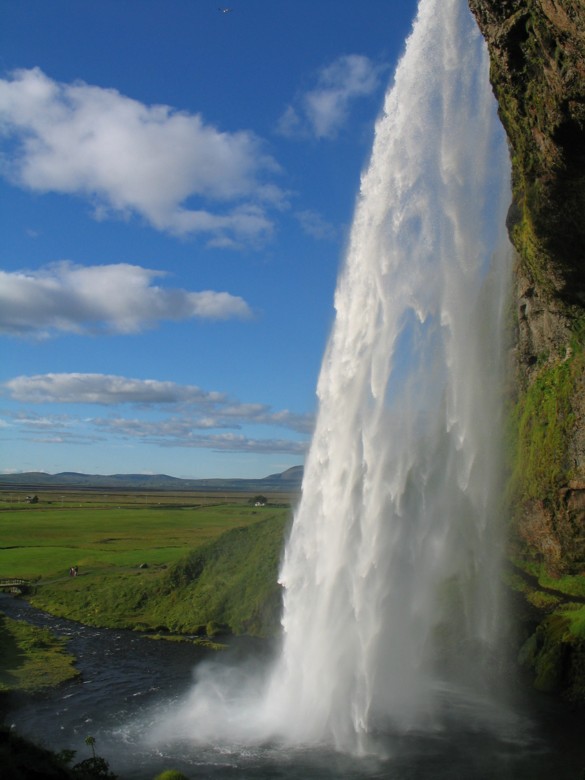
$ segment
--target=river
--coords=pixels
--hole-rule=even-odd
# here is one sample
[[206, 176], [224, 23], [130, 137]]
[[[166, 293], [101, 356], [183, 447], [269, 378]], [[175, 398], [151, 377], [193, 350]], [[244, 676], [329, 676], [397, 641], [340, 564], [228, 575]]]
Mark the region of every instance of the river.
[[[51, 629], [56, 635], [68, 637], [70, 651], [76, 656], [81, 677], [41, 696], [17, 700], [7, 719], [19, 733], [56, 750], [67, 748], [77, 750], [77, 761], [90, 756], [84, 741], [89, 734], [96, 739], [96, 752], [108, 760], [113, 771], [126, 780], [149, 780], [166, 768], [181, 769], [189, 778], [256, 780], [334, 780], [341, 777], [350, 780], [494, 780], [581, 780], [585, 769], [585, 713], [571, 710], [546, 697], [535, 697], [518, 712], [501, 714], [486, 712], [484, 722], [491, 726], [478, 730], [476, 718], [467, 719], [454, 712], [446, 718], [440, 731], [381, 736], [387, 756], [355, 758], [323, 748], [287, 748], [269, 744], [258, 747], [217, 745], [197, 746], [185, 740], [154, 747], [144, 743], [143, 736], [162, 713], [180, 701], [192, 685], [194, 668], [211, 653], [192, 644], [150, 640], [133, 632], [92, 628], [45, 614], [20, 599], [0, 594], [0, 610], [11, 617]], [[261, 644], [245, 640], [236, 642], [219, 657], [229, 665], [238, 657], [266, 652]], [[539, 712], [529, 717], [529, 710]]]

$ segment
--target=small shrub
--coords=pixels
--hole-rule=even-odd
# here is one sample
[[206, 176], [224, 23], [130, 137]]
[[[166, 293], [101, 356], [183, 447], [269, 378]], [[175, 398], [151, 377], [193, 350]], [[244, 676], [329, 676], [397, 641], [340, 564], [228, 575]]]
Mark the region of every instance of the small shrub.
[[102, 778], [105, 780], [117, 780], [118, 776], [111, 772], [108, 762], [101, 757], [97, 756], [85, 760], [73, 766], [72, 771], [74, 776], [82, 780], [97, 780]]

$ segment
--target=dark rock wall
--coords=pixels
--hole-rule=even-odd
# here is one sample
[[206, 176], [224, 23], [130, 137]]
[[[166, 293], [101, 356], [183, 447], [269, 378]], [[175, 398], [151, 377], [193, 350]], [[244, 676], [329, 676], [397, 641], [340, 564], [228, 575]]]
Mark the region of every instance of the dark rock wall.
[[[578, 581], [585, 573], [585, 0], [467, 0], [487, 43], [491, 62], [490, 77], [510, 146], [513, 199], [508, 216], [508, 230], [517, 254], [513, 305], [515, 383], [510, 405], [509, 444], [510, 557], [515, 565], [540, 578], [528, 595], [540, 615], [539, 625], [534, 624], [534, 612], [523, 657], [529, 658], [537, 680], [569, 680], [573, 695], [585, 699], [585, 640], [574, 618], [585, 602]], [[565, 668], [553, 668], [551, 657], [562, 658]], [[558, 593], [550, 584], [558, 581]]]
[[509, 214], [509, 225], [513, 239], [537, 285], [568, 303], [585, 304], [585, 7], [583, 0], [469, 0], [469, 4], [487, 41], [491, 57], [491, 77], [500, 108], [500, 116], [509, 137], [513, 163], [514, 205]]

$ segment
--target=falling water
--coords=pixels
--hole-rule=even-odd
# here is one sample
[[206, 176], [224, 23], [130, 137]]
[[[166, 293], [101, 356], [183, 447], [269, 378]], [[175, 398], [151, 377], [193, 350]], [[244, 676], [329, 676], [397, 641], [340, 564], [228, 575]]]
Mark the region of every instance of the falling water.
[[283, 643], [280, 657], [257, 702], [238, 683], [239, 695], [227, 696], [213, 675], [201, 680], [193, 695], [188, 726], [198, 733], [232, 733], [243, 740], [279, 735], [294, 743], [325, 743], [349, 751], [365, 750], [363, 737], [378, 730], [421, 726], [435, 722], [443, 691], [482, 680], [498, 643], [497, 538], [500, 408], [502, 377], [502, 320], [509, 266], [504, 230], [505, 212], [510, 200], [508, 155], [489, 82], [487, 50], [464, 0], [421, 0], [418, 15], [377, 125], [370, 165], [364, 173], [346, 258], [335, 297], [336, 318], [318, 382], [319, 413], [304, 477], [302, 496], [285, 553], [280, 579], [284, 588]]
[[493, 526], [497, 511], [498, 446], [503, 290], [508, 271], [504, 257], [498, 255], [510, 193], [507, 152], [488, 79], [488, 61], [483, 41], [463, 0], [424, 0], [378, 124], [370, 165], [363, 177], [346, 260], [335, 297], [336, 319], [318, 383], [319, 413], [304, 480], [302, 500], [287, 547], [280, 580], [284, 586], [284, 647], [272, 690], [298, 739], [326, 737], [343, 747], [382, 721], [408, 725], [430, 711], [439, 655], [444, 665], [455, 648], [460, 668], [467, 662], [466, 650], [479, 660], [497, 637]]

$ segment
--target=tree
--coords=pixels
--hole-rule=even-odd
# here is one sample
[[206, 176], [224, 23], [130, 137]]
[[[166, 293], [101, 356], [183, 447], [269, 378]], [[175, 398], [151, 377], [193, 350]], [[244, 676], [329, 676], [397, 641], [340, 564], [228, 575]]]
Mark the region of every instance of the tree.
[[85, 744], [91, 747], [92, 751], [92, 754], [94, 759], [96, 758], [95, 749], [95, 737], [91, 736], [87, 736], [85, 739]]

